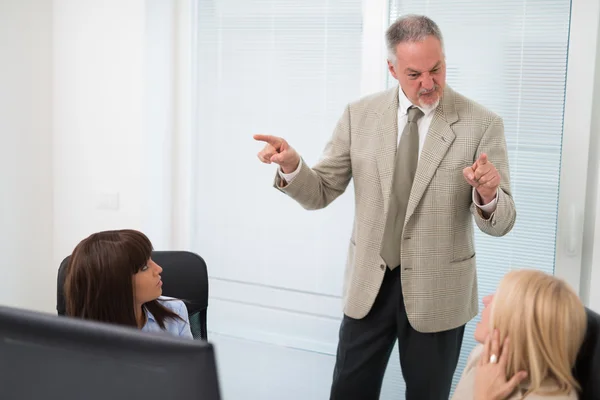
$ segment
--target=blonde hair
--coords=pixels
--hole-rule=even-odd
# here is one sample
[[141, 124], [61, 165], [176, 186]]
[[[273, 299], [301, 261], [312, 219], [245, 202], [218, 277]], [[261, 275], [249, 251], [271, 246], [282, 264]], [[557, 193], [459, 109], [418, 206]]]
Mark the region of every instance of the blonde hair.
[[507, 334], [510, 340], [506, 374], [508, 379], [523, 369], [528, 373], [529, 386], [525, 396], [535, 392], [542, 394], [540, 390], [544, 382], [549, 380], [556, 386], [556, 390], [544, 394], [567, 394], [574, 390], [581, 390], [571, 372], [584, 337], [587, 323], [585, 309], [577, 294], [562, 280], [537, 270], [515, 270], [507, 274], [501, 282], [491, 305], [490, 330], [498, 329], [502, 341]]

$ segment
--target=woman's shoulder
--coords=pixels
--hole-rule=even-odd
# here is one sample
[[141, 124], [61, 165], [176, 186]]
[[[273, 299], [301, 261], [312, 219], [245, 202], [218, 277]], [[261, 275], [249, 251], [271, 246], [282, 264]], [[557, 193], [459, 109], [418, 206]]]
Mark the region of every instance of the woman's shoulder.
[[187, 308], [182, 300], [170, 297], [164, 296], [160, 296], [157, 300], [160, 304], [171, 311], [176, 313], [179, 315], [187, 315]]
[[[578, 400], [578, 396], [574, 393], [568, 394], [553, 395], [543, 394], [532, 393], [527, 396], [524, 400]], [[523, 398], [521, 394], [516, 394], [509, 398], [509, 400], [522, 400]]]
[[[578, 398], [576, 391], [572, 391], [571, 393], [567, 394], [556, 394], [552, 395], [541, 393], [532, 393], [527, 396], [525, 400], [577, 400]], [[510, 398], [510, 400], [520, 400], [524, 398], [517, 394]], [[553, 386], [549, 386], [548, 389], [552, 390], [557, 388]]]
[[473, 349], [469, 355], [466, 365], [466, 369], [471, 369], [475, 367], [479, 362], [482, 356], [484, 347], [482, 344], [477, 344]]
[[482, 355], [483, 349], [482, 345], [479, 344], [474, 347], [469, 356], [461, 377], [455, 389], [452, 400], [464, 400], [473, 398], [473, 390], [475, 378], [476, 367]]
[[166, 318], [164, 321], [164, 327], [159, 327], [151, 313], [148, 311], [148, 320], [142, 330], [147, 331], [166, 331], [172, 335], [189, 338], [193, 338], [189, 324], [189, 319], [187, 309], [184, 302], [181, 300], [165, 296], [162, 296], [157, 299], [158, 304], [162, 305], [166, 309], [175, 314], [179, 318]]
[[[539, 392], [535, 392], [530, 394], [525, 397], [526, 400], [577, 400], [578, 396], [576, 390], [572, 390], [569, 394], [548, 394], [559, 390], [558, 385], [550, 381], [545, 381], [542, 385]], [[511, 397], [509, 400], [519, 400], [523, 399], [523, 394], [527, 391], [528, 387], [527, 383], [523, 383], [519, 391]]]

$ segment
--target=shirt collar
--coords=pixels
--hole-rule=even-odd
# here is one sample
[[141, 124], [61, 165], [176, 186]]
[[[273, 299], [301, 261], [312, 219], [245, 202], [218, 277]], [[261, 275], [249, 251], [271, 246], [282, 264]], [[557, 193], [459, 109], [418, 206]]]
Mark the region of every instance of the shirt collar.
[[434, 109], [424, 109], [418, 106], [413, 104], [407, 97], [400, 86], [399, 87], [398, 93], [399, 101], [399, 105], [400, 117], [404, 116], [407, 114], [408, 110], [411, 106], [414, 106], [418, 108], [423, 112], [424, 116], [428, 116], [430, 113], [434, 111]]
[[146, 315], [147, 321], [151, 321], [156, 322], [155, 318], [151, 312], [145, 308], [144, 308]]

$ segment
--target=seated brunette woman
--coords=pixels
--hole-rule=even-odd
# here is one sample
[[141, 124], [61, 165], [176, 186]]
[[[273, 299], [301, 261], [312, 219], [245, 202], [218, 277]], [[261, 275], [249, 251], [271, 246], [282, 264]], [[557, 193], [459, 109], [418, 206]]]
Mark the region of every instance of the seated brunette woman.
[[182, 301], [161, 296], [162, 292], [161, 267], [151, 259], [152, 245], [150, 241], [143, 233], [132, 230], [119, 230], [95, 233], [80, 242], [76, 247], [70, 257], [66, 273], [64, 288], [67, 315], [80, 318], [135, 327], [146, 332], [164, 332], [181, 337], [192, 338], [186, 306]]
[[503, 399], [552, 400], [576, 400], [579, 387], [571, 372], [586, 331], [586, 316], [584, 306], [574, 291], [562, 279], [534, 270], [516, 270], [508, 273], [502, 280], [495, 294], [485, 298], [481, 319], [475, 330], [475, 339], [480, 343], [472, 352], [453, 396], [453, 400], [499, 400]]

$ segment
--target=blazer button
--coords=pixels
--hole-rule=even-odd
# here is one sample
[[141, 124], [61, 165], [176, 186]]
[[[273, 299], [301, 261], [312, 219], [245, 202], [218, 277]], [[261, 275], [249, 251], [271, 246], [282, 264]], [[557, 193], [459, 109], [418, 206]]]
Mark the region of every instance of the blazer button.
[[383, 264], [381, 264], [380, 267], [381, 270], [384, 270], [385, 269], [385, 265]]
[[496, 226], [496, 221], [494, 221], [496, 220], [492, 221], [492, 226]]

